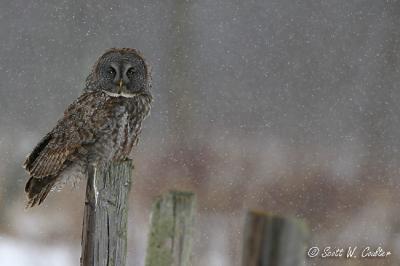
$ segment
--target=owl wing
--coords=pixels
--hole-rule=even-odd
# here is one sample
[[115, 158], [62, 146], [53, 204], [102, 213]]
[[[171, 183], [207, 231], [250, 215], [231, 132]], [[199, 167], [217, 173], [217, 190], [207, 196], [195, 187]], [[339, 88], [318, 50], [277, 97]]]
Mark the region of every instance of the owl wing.
[[96, 142], [96, 127], [93, 126], [93, 121], [99, 121], [96, 118], [96, 110], [95, 97], [89, 93], [85, 93], [74, 102], [69, 107], [65, 112], [63, 118], [59, 120], [55, 128], [44, 137], [33, 150], [25, 161], [24, 166], [29, 173], [31, 177], [38, 178], [43, 178], [51, 176], [55, 177], [72, 162], [80, 154], [85, 154], [86, 151], [85, 146]]

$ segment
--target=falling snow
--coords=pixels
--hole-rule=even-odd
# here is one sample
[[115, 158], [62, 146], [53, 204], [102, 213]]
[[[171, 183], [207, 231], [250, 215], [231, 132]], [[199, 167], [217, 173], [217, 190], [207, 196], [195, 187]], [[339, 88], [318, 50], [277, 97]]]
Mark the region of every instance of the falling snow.
[[[399, 5], [397, 1], [236, 1], [127, 1], [18, 1], [0, 3], [0, 30], [3, 36], [0, 46], [0, 237], [0, 261], [5, 265], [47, 265], [62, 266], [77, 265], [79, 257], [80, 236], [84, 188], [52, 193], [45, 205], [28, 212], [23, 210], [25, 197], [22, 189], [27, 178], [20, 164], [33, 146], [55, 123], [67, 105], [78, 96], [94, 61], [105, 49], [112, 47], [133, 47], [141, 50], [152, 67], [154, 104], [135, 155], [135, 182], [132, 186], [128, 258], [130, 265], [143, 265], [147, 238], [149, 209], [155, 196], [168, 189], [184, 189], [196, 192], [199, 201], [193, 265], [235, 266], [240, 264], [243, 218], [247, 208], [303, 218], [309, 223], [313, 243], [324, 245], [381, 245], [394, 251], [390, 261], [378, 261], [384, 265], [400, 264], [399, 178], [400, 168], [400, 26]], [[342, 265], [343, 261], [332, 260], [323, 265]], [[368, 260], [362, 265], [376, 265], [376, 261]], [[322, 265], [317, 261], [306, 261], [310, 265]]]

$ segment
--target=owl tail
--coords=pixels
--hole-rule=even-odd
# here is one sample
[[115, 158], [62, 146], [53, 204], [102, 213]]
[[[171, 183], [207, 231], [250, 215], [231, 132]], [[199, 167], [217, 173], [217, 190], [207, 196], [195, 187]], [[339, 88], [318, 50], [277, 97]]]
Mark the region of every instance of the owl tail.
[[26, 204], [26, 208], [28, 208], [32, 207], [36, 205], [40, 205], [46, 197], [55, 183], [56, 179], [52, 176], [48, 176], [48, 177], [41, 178], [31, 177], [30, 178], [26, 184], [25, 188], [25, 192], [29, 195], [27, 195], [28, 199], [28, 203]]

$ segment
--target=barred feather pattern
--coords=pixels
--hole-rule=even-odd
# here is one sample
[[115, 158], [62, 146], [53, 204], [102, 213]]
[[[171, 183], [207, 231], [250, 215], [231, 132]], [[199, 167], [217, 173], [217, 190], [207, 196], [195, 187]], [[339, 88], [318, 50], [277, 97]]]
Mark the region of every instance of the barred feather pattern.
[[85, 176], [89, 164], [102, 164], [116, 160], [122, 160], [128, 157], [137, 142], [142, 126], [142, 122], [149, 113], [152, 99], [150, 93], [142, 93], [130, 98], [122, 97], [113, 97], [100, 90], [84, 92], [78, 99], [69, 106], [55, 127], [42, 139], [27, 158], [24, 165], [30, 176], [25, 188], [28, 198], [27, 207], [32, 207], [43, 202], [50, 191], [56, 184], [65, 182], [69, 178]]

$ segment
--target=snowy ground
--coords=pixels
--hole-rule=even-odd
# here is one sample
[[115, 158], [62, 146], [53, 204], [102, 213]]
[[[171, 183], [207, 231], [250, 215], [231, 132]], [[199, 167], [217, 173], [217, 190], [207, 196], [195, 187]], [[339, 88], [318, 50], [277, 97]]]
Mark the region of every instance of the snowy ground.
[[0, 260], [2, 265], [13, 266], [46, 266], [50, 265], [55, 266], [68, 266], [77, 265], [76, 257], [75, 253], [78, 252], [77, 248], [65, 245], [39, 245], [22, 240], [5, 237], [0, 236]]

